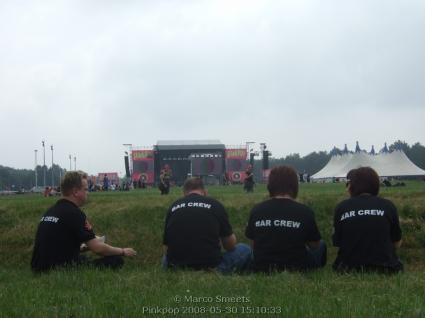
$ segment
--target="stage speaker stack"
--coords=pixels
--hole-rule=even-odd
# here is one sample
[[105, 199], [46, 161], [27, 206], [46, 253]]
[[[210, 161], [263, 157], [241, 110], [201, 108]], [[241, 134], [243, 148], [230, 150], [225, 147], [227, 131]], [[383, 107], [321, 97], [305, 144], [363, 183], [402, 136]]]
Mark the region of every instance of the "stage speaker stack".
[[129, 160], [128, 156], [125, 156], [124, 159], [125, 163], [126, 177], [129, 178], [130, 176], [129, 164]]

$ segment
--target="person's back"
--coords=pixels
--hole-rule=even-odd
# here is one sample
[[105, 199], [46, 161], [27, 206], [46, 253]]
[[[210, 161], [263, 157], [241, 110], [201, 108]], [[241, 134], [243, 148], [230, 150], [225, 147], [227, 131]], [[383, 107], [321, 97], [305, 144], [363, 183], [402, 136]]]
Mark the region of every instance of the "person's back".
[[[228, 219], [227, 213], [221, 203], [214, 199], [206, 196], [206, 191], [200, 178], [191, 178], [186, 180], [183, 186], [184, 197], [174, 202], [168, 210], [165, 222], [163, 241], [165, 254], [163, 258], [163, 268], [172, 268], [214, 269], [222, 273], [230, 273], [236, 270], [242, 270], [249, 262], [251, 255], [251, 249], [245, 244], [238, 244]], [[222, 246], [225, 252], [221, 251]]]
[[315, 267], [308, 254], [306, 247], [306, 242], [320, 240], [320, 234], [317, 229], [314, 219], [314, 214], [312, 210], [306, 206], [291, 199], [279, 198], [272, 198], [259, 204], [253, 208], [251, 214], [246, 232], [247, 238], [254, 238], [254, 270], [263, 271], [267, 271], [270, 269], [289, 269], [302, 270]]
[[[37, 230], [33, 254], [31, 264], [32, 269], [36, 271], [43, 271], [58, 266], [69, 265], [78, 262], [80, 251], [80, 244], [96, 237], [89, 224], [84, 228], [86, 221], [84, 213], [74, 204], [70, 201], [61, 198], [57, 203], [46, 212], [41, 219]], [[76, 235], [70, 235], [70, 233], [76, 233]]]
[[[91, 225], [88, 221], [85, 214], [80, 208], [87, 200], [88, 184], [86, 174], [80, 171], [73, 171], [65, 174], [61, 182], [62, 198], [42, 216], [38, 225], [35, 241], [31, 263], [31, 267], [34, 272], [43, 272], [57, 267], [68, 266], [91, 265], [101, 268], [105, 267], [114, 268], [120, 268], [123, 264], [122, 256], [133, 256], [137, 253], [131, 248], [119, 248], [111, 246], [97, 239]], [[80, 254], [82, 244], [85, 244], [88, 250], [105, 257], [91, 261], [86, 257]]]
[[378, 197], [379, 187], [379, 177], [373, 169], [367, 167], [352, 170], [347, 177], [349, 181], [347, 184], [351, 197], [339, 203], [335, 209], [333, 243], [339, 248], [337, 257], [333, 265], [334, 269], [342, 271], [351, 270], [374, 270], [388, 272], [394, 272], [402, 270], [403, 266], [396, 255], [395, 250], [401, 240], [401, 232], [396, 208], [391, 201]]
[[215, 267], [221, 261], [221, 253], [220, 238], [232, 234], [232, 229], [228, 223], [224, 208], [219, 202], [211, 198], [197, 194], [190, 194], [172, 204], [168, 215], [164, 241], [168, 247], [168, 255], [170, 264], [194, 267]]
[[290, 167], [283, 166], [273, 168], [270, 173], [268, 183], [268, 188], [271, 199], [265, 201], [259, 204], [252, 209], [245, 234], [253, 243], [253, 250], [254, 260], [253, 267], [254, 271], [293, 270], [306, 270], [324, 266], [326, 262], [326, 245], [322, 240], [312, 210], [306, 206], [295, 201], [298, 193], [298, 174]]

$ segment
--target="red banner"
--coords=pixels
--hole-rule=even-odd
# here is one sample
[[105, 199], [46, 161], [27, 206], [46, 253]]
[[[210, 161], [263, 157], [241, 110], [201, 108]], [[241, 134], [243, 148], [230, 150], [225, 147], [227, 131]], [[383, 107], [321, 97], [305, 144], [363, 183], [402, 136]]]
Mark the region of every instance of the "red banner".
[[147, 184], [153, 184], [154, 182], [154, 172], [146, 172], [134, 171], [132, 175], [132, 180], [136, 182], [139, 182]]
[[152, 150], [133, 150], [132, 153], [132, 160], [135, 161], [154, 160], [154, 151]]
[[247, 156], [247, 152], [245, 148], [241, 148], [237, 149], [226, 149], [225, 152], [225, 158], [228, 159], [241, 159], [246, 160]]
[[226, 173], [226, 177], [229, 182], [234, 183], [243, 183], [247, 174], [245, 172], [247, 165], [246, 157], [247, 159], [247, 153], [246, 149], [242, 148], [236, 149], [226, 149], [225, 151]]
[[132, 181], [139, 182], [147, 184], [154, 184], [154, 150], [133, 150], [132, 153], [133, 166]]

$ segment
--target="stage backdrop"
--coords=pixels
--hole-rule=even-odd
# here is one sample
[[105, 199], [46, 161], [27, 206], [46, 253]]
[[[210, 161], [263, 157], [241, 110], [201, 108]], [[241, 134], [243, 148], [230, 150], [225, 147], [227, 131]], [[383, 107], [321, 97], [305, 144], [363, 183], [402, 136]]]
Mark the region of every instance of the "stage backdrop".
[[246, 159], [247, 157], [247, 153], [246, 149], [239, 148], [241, 149], [226, 149], [225, 152], [226, 176], [229, 181], [233, 183], [239, 183], [243, 182], [246, 176], [245, 171], [247, 167], [247, 163]]
[[140, 179], [147, 184], [154, 184], [154, 150], [133, 150], [132, 153], [133, 168], [132, 179], [133, 181], [137, 181]]
[[210, 175], [221, 176], [223, 175], [223, 160], [222, 155], [214, 154], [194, 154], [190, 156], [192, 173], [193, 176], [206, 176]]

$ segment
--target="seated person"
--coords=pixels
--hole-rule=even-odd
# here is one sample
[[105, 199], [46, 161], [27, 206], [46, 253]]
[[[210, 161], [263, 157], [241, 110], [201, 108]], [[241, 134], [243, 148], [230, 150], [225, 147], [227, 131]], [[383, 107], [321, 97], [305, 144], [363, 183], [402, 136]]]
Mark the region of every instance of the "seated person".
[[[83, 211], [79, 208], [86, 202], [88, 189], [87, 176], [85, 173], [76, 171], [66, 173], [61, 183], [62, 198], [57, 201], [42, 217], [38, 226], [32, 258], [31, 267], [34, 272], [38, 272], [47, 271], [54, 268], [88, 264], [98, 267], [120, 268], [123, 264], [122, 256], [135, 256], [136, 252], [131, 248], [120, 248], [111, 246], [96, 238], [95, 234]], [[95, 253], [104, 257], [92, 261], [80, 254], [80, 249], [83, 242], [87, 247], [87, 249]]]
[[403, 267], [396, 254], [396, 249], [401, 245], [401, 231], [396, 207], [391, 201], [378, 197], [380, 183], [378, 175], [371, 167], [363, 167], [349, 171], [347, 178], [347, 188], [350, 198], [343, 201], [336, 206], [334, 217], [334, 229], [333, 240], [334, 246], [339, 247], [338, 254], [333, 266], [334, 270], [340, 271], [361, 270], [370, 270], [391, 273], [401, 271]]
[[298, 270], [303, 271], [323, 267], [326, 263], [326, 246], [320, 235], [313, 212], [310, 208], [294, 200], [298, 194], [298, 175], [292, 167], [280, 166], [272, 169], [270, 173], [267, 186], [270, 195], [269, 199], [257, 205], [252, 209], [246, 229], [246, 237], [252, 240], [253, 252], [253, 271], [269, 272], [276, 270]]
[[[222, 204], [213, 198], [208, 197], [201, 178], [189, 178], [183, 185], [184, 197], [174, 202], [170, 207], [166, 216], [163, 240], [165, 254], [163, 258], [163, 268], [189, 268], [198, 270], [207, 269], [215, 269], [219, 272], [225, 274], [244, 269], [250, 261], [251, 255], [251, 248], [245, 244], [237, 244], [236, 237], [229, 222], [227, 214]], [[221, 246], [226, 252], [221, 252]]]

